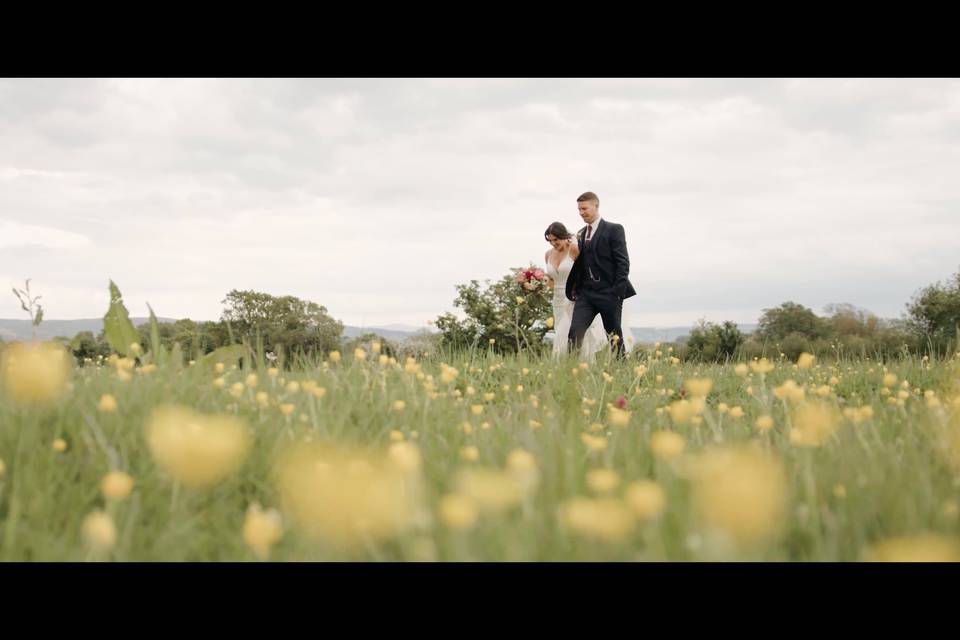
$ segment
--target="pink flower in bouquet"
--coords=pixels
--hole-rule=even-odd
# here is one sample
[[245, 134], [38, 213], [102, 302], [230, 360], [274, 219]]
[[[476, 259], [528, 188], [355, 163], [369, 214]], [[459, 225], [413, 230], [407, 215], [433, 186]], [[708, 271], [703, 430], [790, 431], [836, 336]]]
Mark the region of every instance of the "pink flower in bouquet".
[[622, 394], [617, 400], [615, 404], [618, 408], [623, 409], [624, 409], [626, 405], [626, 400], [625, 398]]
[[518, 272], [515, 281], [519, 284], [527, 291], [533, 292], [542, 288], [546, 284], [546, 279], [544, 271], [540, 269], [530, 269]]

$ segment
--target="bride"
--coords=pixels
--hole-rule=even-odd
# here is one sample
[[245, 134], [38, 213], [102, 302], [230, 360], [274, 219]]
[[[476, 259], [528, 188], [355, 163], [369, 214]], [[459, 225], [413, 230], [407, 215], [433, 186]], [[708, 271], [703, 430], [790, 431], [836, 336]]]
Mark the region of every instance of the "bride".
[[[546, 266], [545, 271], [549, 279], [547, 284], [554, 290], [552, 300], [555, 336], [553, 342], [553, 355], [560, 355], [568, 353], [568, 336], [575, 303], [566, 298], [565, 291], [566, 281], [574, 261], [580, 252], [574, 238], [561, 222], [553, 222], [545, 232], [545, 237], [551, 246], [545, 255]], [[590, 360], [599, 351], [609, 344], [599, 313], [586, 333], [581, 348], [580, 358]], [[624, 329], [625, 349], [629, 351], [633, 345], [633, 337], [624, 318], [620, 321]]]

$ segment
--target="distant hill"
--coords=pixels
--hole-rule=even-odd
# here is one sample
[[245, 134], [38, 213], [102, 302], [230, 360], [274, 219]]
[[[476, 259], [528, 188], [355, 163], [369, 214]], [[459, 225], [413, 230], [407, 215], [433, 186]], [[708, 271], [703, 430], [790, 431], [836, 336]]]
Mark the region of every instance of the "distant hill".
[[428, 327], [418, 328], [407, 325], [399, 325], [393, 324], [386, 327], [360, 327], [345, 325], [343, 332], [344, 338], [353, 338], [368, 333], [376, 334], [388, 340], [395, 342], [401, 342], [425, 329], [432, 333], [437, 330]]
[[[83, 331], [89, 331], [96, 335], [103, 329], [103, 318], [63, 320], [44, 319], [38, 329], [38, 338], [49, 339], [59, 336], [70, 338]], [[343, 335], [349, 339], [366, 333], [374, 333], [393, 341], [401, 341], [422, 330], [414, 326], [393, 324], [386, 327], [365, 327], [344, 326]], [[32, 328], [29, 320], [17, 319], [0, 319], [0, 338], [6, 341], [30, 339], [32, 335]], [[131, 321], [136, 326], [149, 322], [149, 317], [132, 317]], [[176, 322], [171, 318], [158, 318], [159, 322]], [[423, 328], [431, 330], [428, 326]]]
[[[102, 331], [103, 321], [102, 317], [92, 319], [58, 320], [43, 320], [38, 328], [37, 334], [39, 338], [46, 339], [62, 336], [72, 338], [78, 333], [84, 331], [90, 331], [95, 335]], [[0, 338], [6, 341], [28, 339], [32, 337], [32, 328], [30, 320], [14, 319], [0, 319]], [[149, 322], [149, 317], [130, 317], [135, 327]], [[176, 322], [172, 318], [158, 318], [158, 322]]]
[[[90, 331], [96, 335], [102, 330], [102, 317], [92, 319], [60, 320], [44, 320], [39, 327], [38, 336], [45, 339], [61, 336], [72, 338], [79, 332]], [[418, 327], [400, 324], [390, 324], [383, 327], [360, 327], [344, 325], [343, 337], [352, 338], [367, 333], [374, 333], [392, 341], [401, 341], [421, 331], [426, 330], [432, 333], [437, 331], [432, 327]], [[693, 325], [684, 327], [631, 327], [637, 342], [673, 342], [679, 337], [688, 336]], [[0, 319], [0, 338], [7, 341], [30, 338], [32, 334], [30, 321], [19, 319]], [[739, 329], [745, 333], [754, 331], [758, 324], [738, 324]], [[132, 322], [136, 326], [149, 322], [149, 317], [132, 317]], [[158, 318], [158, 322], [176, 322], [173, 318]]]

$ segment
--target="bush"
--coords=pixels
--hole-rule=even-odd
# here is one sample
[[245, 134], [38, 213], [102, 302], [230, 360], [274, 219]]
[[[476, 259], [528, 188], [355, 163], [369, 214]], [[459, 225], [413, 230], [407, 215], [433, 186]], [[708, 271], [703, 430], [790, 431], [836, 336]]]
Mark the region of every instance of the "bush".
[[791, 334], [797, 333], [810, 339], [825, 337], [828, 333], [828, 327], [824, 320], [816, 315], [812, 310], [794, 302], [786, 302], [778, 307], [764, 310], [759, 322], [757, 337], [762, 339], [777, 340], [783, 340]]
[[792, 361], [796, 361], [803, 352], [811, 352], [811, 342], [805, 334], [798, 332], [793, 332], [784, 338], [780, 343], [780, 352], [784, 354], [786, 358]]
[[773, 351], [772, 346], [767, 343], [758, 340], [753, 337], [749, 337], [741, 345], [738, 349], [736, 355], [736, 360], [747, 361], [751, 361], [755, 358], [770, 357]]
[[424, 330], [422, 330], [407, 338], [402, 342], [396, 345], [397, 354], [397, 358], [403, 360], [409, 357], [431, 357], [437, 354], [443, 343], [443, 334], [434, 333]]
[[549, 290], [529, 292], [517, 283], [517, 276], [525, 270], [517, 267], [492, 285], [488, 280], [483, 290], [476, 279], [465, 285], [457, 285], [457, 295], [453, 305], [462, 309], [467, 317], [461, 320], [449, 312], [437, 317], [436, 325], [441, 333], [441, 344], [449, 349], [489, 348], [498, 353], [515, 353], [519, 351], [528, 351], [538, 354], [543, 352], [545, 345], [544, 336], [548, 331], [546, 321], [553, 313]]
[[692, 330], [690, 335], [685, 343], [691, 358], [698, 358], [704, 361], [724, 361], [733, 357], [746, 338], [734, 322], [726, 321], [721, 325], [716, 325], [702, 320]]
[[951, 279], [944, 283], [935, 283], [917, 292], [912, 300], [907, 306], [909, 327], [916, 337], [917, 348], [931, 355], [951, 354], [960, 347], [960, 270]]

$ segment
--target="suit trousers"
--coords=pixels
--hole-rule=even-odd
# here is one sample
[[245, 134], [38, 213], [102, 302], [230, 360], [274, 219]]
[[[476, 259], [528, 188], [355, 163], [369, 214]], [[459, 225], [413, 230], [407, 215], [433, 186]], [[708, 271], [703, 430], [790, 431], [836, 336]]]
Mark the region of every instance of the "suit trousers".
[[578, 353], [586, 332], [599, 312], [605, 331], [608, 335], [613, 334], [616, 338], [611, 337], [611, 345], [618, 358], [624, 358], [624, 348], [621, 321], [623, 301], [615, 296], [612, 292], [600, 292], [583, 287], [578, 293], [574, 308], [568, 337], [569, 353]]

